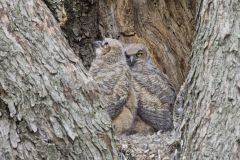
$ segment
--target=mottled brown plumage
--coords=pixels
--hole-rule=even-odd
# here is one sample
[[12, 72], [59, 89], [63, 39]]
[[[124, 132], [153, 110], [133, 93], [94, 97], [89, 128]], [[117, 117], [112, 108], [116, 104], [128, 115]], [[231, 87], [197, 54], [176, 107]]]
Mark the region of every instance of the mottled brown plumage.
[[121, 133], [131, 128], [136, 113], [136, 109], [137, 105], [133, 89], [131, 83], [131, 76], [129, 68], [126, 63], [125, 57], [123, 53], [123, 49], [122, 45], [120, 41], [113, 39], [107, 38], [102, 42], [97, 42], [96, 53], [96, 58], [92, 64], [91, 69], [90, 67], [90, 72], [94, 79], [97, 83], [99, 88], [100, 98], [104, 105], [103, 107], [107, 110], [108, 113], [111, 118], [116, 129], [116, 132]]
[[138, 109], [137, 113], [141, 118], [145, 122], [151, 126], [157, 131], [160, 130], [165, 131], [173, 129], [172, 110], [173, 106], [176, 96], [174, 87], [170, 81], [165, 74], [162, 73], [152, 64], [148, 49], [142, 44], [130, 44], [125, 48], [125, 52], [127, 63], [130, 67], [133, 79], [133, 83], [134, 89], [136, 93], [138, 105]]

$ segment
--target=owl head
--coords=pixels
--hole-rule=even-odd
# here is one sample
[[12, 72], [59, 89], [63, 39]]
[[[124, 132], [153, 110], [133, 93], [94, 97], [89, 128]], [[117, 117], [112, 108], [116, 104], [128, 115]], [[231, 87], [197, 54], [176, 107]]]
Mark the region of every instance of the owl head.
[[149, 54], [149, 52], [146, 46], [140, 43], [132, 43], [134, 44], [129, 44], [129, 45], [125, 47], [124, 51], [127, 63], [130, 67], [133, 67], [140, 64], [147, 64], [150, 59]]
[[124, 58], [123, 52], [123, 48], [122, 44], [119, 40], [108, 38], [106, 38], [102, 41], [96, 41], [94, 44], [94, 45], [96, 52], [96, 58], [100, 58], [101, 59], [105, 62], [109, 64], [118, 62]]

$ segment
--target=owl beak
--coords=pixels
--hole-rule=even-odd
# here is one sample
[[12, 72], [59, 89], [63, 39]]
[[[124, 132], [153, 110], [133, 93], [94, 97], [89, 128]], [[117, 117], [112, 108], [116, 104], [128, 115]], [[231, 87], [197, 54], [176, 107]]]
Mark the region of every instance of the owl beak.
[[134, 65], [136, 62], [136, 60], [134, 56], [130, 56], [127, 61], [127, 63], [130, 67], [134, 66]]
[[93, 45], [95, 48], [100, 48], [102, 45], [102, 41], [95, 41]]
[[134, 57], [132, 56], [130, 56], [130, 62], [132, 63], [134, 61]]

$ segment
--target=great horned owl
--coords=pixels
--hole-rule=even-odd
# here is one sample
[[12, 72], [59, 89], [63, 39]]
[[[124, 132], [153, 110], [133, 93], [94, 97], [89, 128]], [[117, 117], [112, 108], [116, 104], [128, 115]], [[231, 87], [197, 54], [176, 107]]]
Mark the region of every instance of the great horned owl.
[[100, 98], [103, 104], [109, 115], [113, 121], [113, 125], [114, 125], [117, 133], [122, 133], [127, 130], [131, 128], [136, 112], [136, 106], [137, 108], [136, 100], [136, 96], [134, 95], [134, 91], [131, 84], [131, 77], [130, 70], [126, 62], [125, 55], [124, 57], [123, 47], [120, 41], [113, 39], [107, 38], [103, 41], [98, 41], [95, 43], [96, 53], [96, 59], [94, 60], [90, 69], [90, 73], [97, 84], [99, 88]]
[[176, 95], [174, 87], [166, 75], [164, 74], [154, 66], [151, 60], [148, 49], [142, 44], [130, 44], [125, 47], [125, 52], [127, 63], [130, 67], [133, 79], [133, 83], [134, 89], [136, 93], [138, 106], [137, 114], [141, 117], [142, 120], [151, 126], [157, 131], [160, 130], [165, 131], [173, 129], [172, 115], [172, 111]]

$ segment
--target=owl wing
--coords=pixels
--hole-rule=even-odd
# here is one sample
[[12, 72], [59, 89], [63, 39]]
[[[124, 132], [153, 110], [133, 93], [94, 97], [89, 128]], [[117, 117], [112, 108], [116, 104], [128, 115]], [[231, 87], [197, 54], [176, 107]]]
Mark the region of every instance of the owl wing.
[[[176, 93], [175, 88], [173, 84], [168, 78], [168, 77], [156, 68], [151, 69], [151, 72], [153, 72], [152, 77], [153, 75], [153, 81], [158, 83], [153, 83], [153, 86], [155, 86], [159, 84], [162, 84], [160, 85], [159, 85], [162, 90], [162, 94], [160, 91], [158, 95], [158, 96], [164, 104], [165, 103], [166, 103], [170, 105], [173, 105], [176, 99]], [[156, 77], [155, 75], [156, 73]]]
[[142, 84], [145, 89], [148, 93], [145, 95], [150, 95], [148, 99], [150, 100], [144, 99], [146, 100], [142, 101], [138, 102], [138, 111], [137, 109], [138, 114], [142, 119], [144, 121], [151, 126], [156, 130], [160, 130], [164, 131], [171, 130], [173, 126], [172, 117], [172, 109], [176, 96], [175, 90], [174, 87], [168, 78], [156, 68], [152, 67], [142, 74], [145, 74], [144, 78], [140, 78], [138, 79]]
[[161, 73], [156, 67], [150, 67], [148, 71], [148, 76], [150, 84], [148, 85], [147, 85], [150, 92], [154, 94], [160, 99], [163, 104], [173, 105], [175, 101], [176, 97], [176, 93], [174, 85], [172, 83], [165, 74]]
[[123, 66], [118, 66], [120, 67], [116, 68], [110, 72], [108, 72], [108, 74], [107, 78], [105, 77], [103, 81], [100, 84], [102, 89], [103, 101], [105, 102], [102, 102], [106, 105], [105, 107], [110, 117], [113, 119], [119, 115], [123, 108], [123, 107], [127, 102], [129, 96], [130, 88], [130, 71]]
[[167, 109], [161, 108], [163, 109], [159, 109], [156, 111], [152, 110], [148, 107], [149, 108], [146, 108], [140, 104], [138, 104], [138, 106], [137, 113], [143, 121], [151, 126], [157, 131], [161, 130], [162, 131], [167, 131], [172, 129], [173, 127], [172, 115], [170, 111]]

